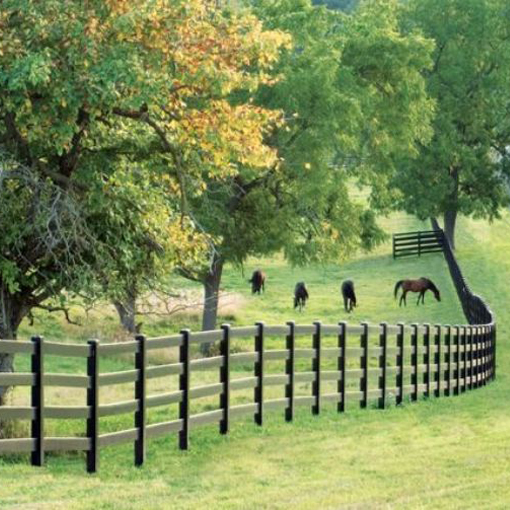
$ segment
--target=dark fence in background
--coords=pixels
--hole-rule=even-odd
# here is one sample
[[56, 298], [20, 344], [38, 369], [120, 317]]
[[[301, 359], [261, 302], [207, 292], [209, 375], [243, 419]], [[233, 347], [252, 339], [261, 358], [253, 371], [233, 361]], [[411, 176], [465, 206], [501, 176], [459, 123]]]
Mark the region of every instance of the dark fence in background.
[[[43, 466], [45, 451], [86, 451], [87, 471], [94, 472], [98, 469], [100, 449], [122, 443], [134, 443], [134, 464], [141, 465], [145, 461], [147, 440], [158, 436], [175, 435], [181, 449], [188, 449], [190, 431], [210, 422], [218, 425], [220, 434], [228, 434], [231, 421], [242, 415], [251, 415], [256, 425], [263, 425], [266, 411], [281, 408], [287, 421], [292, 421], [296, 405], [309, 407], [313, 414], [319, 414], [324, 404], [332, 403], [339, 412], [344, 412], [349, 402], [366, 409], [371, 402], [383, 410], [391, 401], [398, 405], [408, 398], [451, 396], [484, 385], [496, 376], [496, 326], [493, 314], [481, 298], [470, 291], [454, 255], [437, 222], [433, 220], [434, 242], [440, 243], [469, 325], [451, 326], [369, 324], [353, 325], [342, 322], [337, 325], [297, 325], [293, 322], [274, 326], [258, 323], [254, 326], [231, 328], [228, 324], [215, 331], [200, 332], [182, 331], [179, 335], [149, 339], [139, 335], [134, 341], [106, 344], [90, 341], [86, 346], [48, 342], [37, 336], [30, 342], [0, 340], [0, 352], [31, 356], [31, 371], [27, 373], [0, 373], [0, 386], [31, 386], [31, 405], [27, 407], [0, 406], [0, 420], [30, 420], [31, 437], [0, 440], [0, 454], [30, 452], [32, 465]], [[52, 386], [86, 389], [86, 399], [83, 406], [50, 406], [45, 404], [45, 389]], [[77, 357], [86, 359], [86, 375], [45, 373], [45, 359], [47, 355]], [[85, 437], [46, 437], [44, 419], [85, 420]], [[100, 393], [103, 387], [126, 383], [133, 383], [133, 400], [101, 405]], [[101, 374], [99, 367], [100, 356], [121, 355], [134, 354], [132, 370]], [[132, 415], [134, 426], [130, 429], [101, 434], [100, 418], [121, 414]], [[179, 362], [149, 367], [146, 355], [151, 349], [179, 348]], [[147, 380], [168, 376], [178, 377], [178, 391], [147, 395]], [[147, 409], [170, 404], [178, 405], [177, 418], [154, 424], [147, 424]], [[220, 355], [208, 358], [190, 359], [190, 346], [219, 341]], [[217, 408], [196, 414], [191, 412], [191, 402], [197, 398], [219, 396]], [[191, 375], [199, 371], [214, 371], [217, 382], [193, 387]], [[252, 389], [250, 402], [235, 405], [230, 404], [234, 391]], [[232, 379], [233, 366], [252, 364], [252, 376]], [[254, 347], [251, 352], [232, 352], [232, 339], [244, 339]], [[267, 373], [267, 363], [273, 360], [284, 360], [283, 373]], [[285, 340], [285, 349], [269, 349], [266, 342], [269, 337]], [[266, 398], [269, 386], [280, 386], [285, 396], [281, 398]], [[424, 246], [423, 238], [413, 233], [409, 238], [422, 239], [417, 255], [438, 249]], [[298, 369], [297, 359], [311, 360], [311, 370]], [[309, 383], [307, 395], [299, 395], [295, 383]], [[303, 337], [309, 338], [309, 348], [296, 348], [296, 340]], [[328, 359], [333, 359], [334, 370], [325, 366]], [[327, 383], [333, 381], [335, 391], [327, 390]]]
[[398, 258], [408, 256], [422, 255], [423, 254], [443, 251], [444, 241], [444, 235], [442, 230], [438, 228], [433, 230], [402, 233], [393, 234], [393, 258]]

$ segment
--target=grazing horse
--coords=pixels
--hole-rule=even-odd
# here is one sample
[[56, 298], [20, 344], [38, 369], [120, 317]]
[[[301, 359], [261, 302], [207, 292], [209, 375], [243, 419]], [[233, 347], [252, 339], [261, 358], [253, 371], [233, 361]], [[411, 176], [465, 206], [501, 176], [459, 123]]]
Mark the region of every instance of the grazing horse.
[[309, 297], [309, 295], [304, 282], [298, 282], [295, 287], [294, 296], [294, 308], [299, 308], [300, 313], [307, 302], [306, 301]]
[[437, 301], [441, 301], [439, 289], [435, 285], [432, 281], [424, 277], [417, 280], [401, 280], [396, 283], [394, 291], [394, 296], [396, 300], [397, 296], [398, 290], [402, 286], [402, 294], [400, 298], [399, 305], [400, 307], [403, 301], [406, 306], [406, 295], [408, 291], [415, 292], [419, 292], [420, 294], [417, 301], [417, 306], [421, 300], [424, 305], [424, 295], [427, 290], [431, 290], [433, 293]]
[[253, 273], [251, 279], [247, 281], [252, 284], [252, 294], [258, 293], [260, 296], [261, 290], [265, 292], [265, 283], [266, 275], [262, 271], [257, 269]]
[[345, 311], [349, 313], [353, 310], [353, 308], [357, 306], [357, 302], [353, 283], [351, 280], [347, 280], [342, 283], [341, 287], [341, 291], [343, 298]]

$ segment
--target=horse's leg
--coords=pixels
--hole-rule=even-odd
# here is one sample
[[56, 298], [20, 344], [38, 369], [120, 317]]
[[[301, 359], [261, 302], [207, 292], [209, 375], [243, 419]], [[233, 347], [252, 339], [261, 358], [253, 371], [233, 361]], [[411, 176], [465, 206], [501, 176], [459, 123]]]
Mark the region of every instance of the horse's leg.
[[402, 304], [402, 303], [404, 299], [404, 292], [402, 292], [399, 302], [399, 305], [401, 308]]
[[344, 304], [344, 309], [347, 313], [349, 311], [348, 308], [348, 302], [347, 297], [344, 296], [343, 298]]
[[408, 291], [406, 291], [408, 290], [404, 291], [403, 295], [404, 301], [404, 305], [407, 306], [406, 296]]

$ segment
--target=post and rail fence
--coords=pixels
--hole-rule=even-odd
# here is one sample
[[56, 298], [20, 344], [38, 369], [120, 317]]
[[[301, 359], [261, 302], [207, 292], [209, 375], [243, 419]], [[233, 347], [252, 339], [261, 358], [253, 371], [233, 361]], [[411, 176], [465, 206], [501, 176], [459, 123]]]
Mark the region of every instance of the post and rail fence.
[[[0, 420], [26, 420], [31, 423], [29, 438], [0, 439], [0, 454], [29, 452], [33, 466], [43, 466], [46, 451], [85, 451], [87, 472], [97, 472], [101, 449], [114, 444], [133, 443], [134, 463], [139, 466], [145, 462], [148, 439], [174, 434], [180, 449], [189, 449], [190, 434], [197, 426], [216, 423], [221, 434], [228, 434], [232, 421], [243, 415], [252, 416], [255, 424], [263, 426], [266, 411], [280, 409], [287, 421], [293, 421], [296, 406], [307, 406], [313, 414], [319, 415], [325, 404], [334, 404], [338, 412], [345, 412], [348, 404], [366, 408], [371, 405], [383, 409], [392, 403], [399, 405], [408, 399], [414, 402], [421, 397], [452, 396], [484, 385], [496, 376], [496, 325], [492, 313], [482, 300], [469, 290], [448, 243], [443, 243], [444, 253], [469, 325], [371, 324], [352, 325], [345, 322], [329, 325], [316, 322], [312, 325], [300, 325], [290, 322], [284, 325], [269, 325], [259, 322], [255, 326], [235, 327], [225, 324], [217, 331], [193, 332], [186, 329], [175, 335], [153, 338], [138, 335], [133, 341], [118, 343], [89, 342], [85, 345], [50, 342], [35, 336], [31, 342], [0, 340], [0, 352], [31, 357], [31, 371], [26, 373], [0, 373], [0, 386], [27, 386], [31, 388], [31, 406], [0, 406]], [[83, 406], [54, 406], [45, 404], [45, 390], [53, 386], [85, 389], [86, 397]], [[86, 368], [86, 374], [60, 374], [45, 372], [46, 356], [82, 357]], [[48, 437], [45, 433], [46, 419], [59, 420], [85, 420], [84, 437]], [[133, 399], [115, 403], [101, 404], [101, 390], [108, 386], [133, 383]], [[102, 356], [132, 355], [133, 367], [129, 370], [107, 373], [99, 371]], [[125, 430], [101, 433], [101, 418], [122, 414], [132, 414], [134, 427]], [[148, 381], [169, 376], [177, 378], [179, 390], [149, 395]], [[148, 355], [154, 349], [178, 349], [179, 362], [151, 366]], [[177, 405], [177, 415], [166, 421], [148, 424], [148, 409], [171, 405]], [[220, 347], [218, 356], [194, 359], [190, 353], [201, 344], [218, 341]], [[217, 408], [197, 413], [191, 411], [192, 400], [219, 395]], [[206, 370], [217, 373], [217, 382], [197, 386], [192, 384], [192, 375]], [[231, 398], [237, 391], [249, 389], [250, 401], [233, 405]], [[240, 378], [232, 378], [234, 366], [252, 366], [252, 375]], [[283, 373], [270, 373], [265, 367], [275, 359], [284, 363]], [[253, 349], [248, 352], [233, 352], [231, 341], [244, 342]], [[283, 398], [268, 398], [268, 388], [277, 386], [282, 389]], [[278, 338], [285, 348], [268, 348], [268, 339], [273, 346]], [[298, 360], [309, 360], [311, 369], [306, 371]], [[306, 394], [297, 386], [304, 383]]]
[[393, 259], [397, 258], [416, 255], [420, 256], [427, 253], [434, 253], [443, 251], [444, 243], [444, 232], [439, 228], [433, 230], [399, 233], [392, 235]]

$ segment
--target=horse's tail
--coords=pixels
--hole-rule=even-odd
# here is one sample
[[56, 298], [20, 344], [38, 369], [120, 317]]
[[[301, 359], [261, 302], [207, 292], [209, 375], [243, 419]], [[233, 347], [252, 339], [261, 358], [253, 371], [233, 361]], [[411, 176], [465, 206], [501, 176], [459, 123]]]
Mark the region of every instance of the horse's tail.
[[394, 289], [394, 295], [395, 299], [397, 298], [397, 294], [398, 290], [402, 285], [404, 281], [405, 280], [401, 280], [397, 282]]

